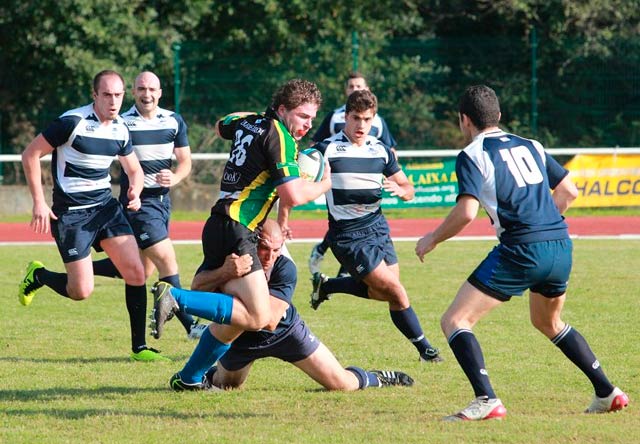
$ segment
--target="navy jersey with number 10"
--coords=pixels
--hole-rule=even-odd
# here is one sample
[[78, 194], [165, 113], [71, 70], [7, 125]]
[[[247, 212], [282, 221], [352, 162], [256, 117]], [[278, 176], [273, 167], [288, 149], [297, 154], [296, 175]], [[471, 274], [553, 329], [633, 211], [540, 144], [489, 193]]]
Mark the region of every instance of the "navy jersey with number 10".
[[568, 171], [543, 150], [541, 143], [498, 130], [480, 134], [457, 156], [456, 167], [459, 189], [458, 196], [471, 195], [479, 201], [490, 217], [498, 237], [503, 244], [529, 243], [569, 238], [567, 225], [554, 202], [550, 190], [555, 188], [567, 175]]

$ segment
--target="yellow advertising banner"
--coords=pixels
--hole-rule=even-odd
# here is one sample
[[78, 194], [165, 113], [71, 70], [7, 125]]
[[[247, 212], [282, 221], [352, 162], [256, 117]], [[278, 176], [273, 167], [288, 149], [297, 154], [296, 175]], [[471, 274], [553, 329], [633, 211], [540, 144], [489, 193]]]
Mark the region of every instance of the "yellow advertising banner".
[[579, 196], [571, 207], [606, 207], [629, 206], [640, 206], [640, 155], [628, 154], [620, 154], [612, 155], [608, 154], [596, 155], [578, 154], [564, 166], [571, 172], [571, 176], [578, 187]]

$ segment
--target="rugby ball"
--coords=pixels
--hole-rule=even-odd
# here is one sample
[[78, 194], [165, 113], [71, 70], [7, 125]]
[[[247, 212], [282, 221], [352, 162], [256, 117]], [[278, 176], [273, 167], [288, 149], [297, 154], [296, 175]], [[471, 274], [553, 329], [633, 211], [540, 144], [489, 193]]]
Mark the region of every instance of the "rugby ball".
[[321, 180], [324, 172], [324, 158], [321, 152], [313, 148], [307, 148], [298, 153], [298, 162], [300, 177], [311, 182], [317, 182]]

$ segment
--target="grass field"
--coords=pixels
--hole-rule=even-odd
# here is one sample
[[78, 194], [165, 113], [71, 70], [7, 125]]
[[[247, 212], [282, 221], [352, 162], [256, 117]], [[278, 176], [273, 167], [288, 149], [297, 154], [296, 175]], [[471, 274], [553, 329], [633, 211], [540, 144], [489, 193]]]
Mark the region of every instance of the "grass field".
[[[414, 348], [393, 328], [384, 304], [338, 294], [316, 312], [308, 307], [309, 280], [306, 259], [311, 244], [291, 244], [290, 249], [300, 268], [296, 305], [313, 331], [336, 354], [341, 363], [372, 369], [400, 369], [415, 377], [416, 386], [409, 388], [370, 389], [353, 393], [327, 393], [293, 366], [271, 359], [256, 363], [244, 390], [224, 393], [172, 393], [167, 386], [168, 378], [182, 366], [194, 347], [176, 320], [168, 324], [162, 341], [148, 340], [174, 360], [168, 363], [134, 363], [129, 361], [129, 331], [122, 282], [98, 277], [95, 292], [87, 302], [67, 301], [46, 288], [40, 291], [28, 309], [17, 304], [16, 286], [29, 259], [38, 258], [54, 270], [63, 270], [55, 247], [0, 247], [1, 285], [4, 292], [0, 338], [0, 443], [260, 443], [636, 443], [640, 434], [640, 370], [639, 335], [640, 241], [576, 240], [573, 276], [563, 318], [585, 335], [610, 378], [630, 395], [632, 405], [622, 413], [595, 416], [582, 414], [593, 394], [589, 382], [551, 343], [533, 329], [528, 320], [528, 302], [519, 297], [497, 309], [474, 329], [483, 347], [494, 386], [509, 412], [507, 420], [476, 423], [443, 423], [440, 418], [469, 403], [473, 393], [439, 331], [438, 321], [462, 281], [493, 244], [487, 241], [447, 242], [434, 251], [423, 265], [413, 256], [413, 242], [397, 243], [403, 280], [429, 339], [444, 352], [445, 363], [420, 366]], [[197, 245], [176, 246], [185, 285], [199, 262], [200, 251]], [[324, 265], [327, 271], [338, 270], [335, 262], [328, 258]]]

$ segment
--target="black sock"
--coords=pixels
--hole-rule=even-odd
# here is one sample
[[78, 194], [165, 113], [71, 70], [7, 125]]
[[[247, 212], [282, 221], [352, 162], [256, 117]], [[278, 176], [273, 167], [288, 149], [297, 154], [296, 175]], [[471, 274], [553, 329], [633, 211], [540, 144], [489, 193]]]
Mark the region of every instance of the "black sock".
[[146, 329], [146, 316], [147, 302], [146, 285], [136, 286], [125, 284], [125, 294], [126, 304], [130, 320], [132, 349], [135, 353], [146, 347], [145, 331]]
[[321, 242], [322, 243], [318, 244], [316, 248], [318, 252], [322, 255], [324, 255], [327, 251], [329, 247], [329, 242], [327, 238], [327, 235], [325, 235], [325, 236]]
[[551, 340], [589, 379], [593, 385], [595, 392], [598, 397], [606, 397], [613, 391], [614, 387], [609, 381], [601, 367], [599, 362], [583, 336], [577, 330], [566, 324], [562, 331]]
[[68, 278], [66, 273], [53, 272], [44, 268], [35, 270], [34, 275], [35, 279], [40, 283], [47, 286], [62, 296], [69, 298], [69, 295], [67, 291], [67, 286]]
[[367, 371], [359, 367], [354, 366], [350, 366], [345, 368], [345, 370], [349, 371], [355, 375], [358, 380], [359, 389], [363, 389], [369, 387], [380, 387], [381, 384], [376, 374]]
[[[191, 330], [192, 326], [196, 324], [195, 318], [189, 314], [183, 311], [176, 312], [176, 317], [178, 318], [188, 334]], [[160, 282], [161, 281], [167, 282], [176, 288], [181, 288], [181, 282], [180, 284], [179, 274], [168, 276], [160, 278]]]
[[497, 398], [491, 384], [485, 366], [482, 350], [475, 336], [471, 330], [463, 329], [459, 329], [452, 333], [448, 340], [450, 347], [472, 386], [476, 397], [485, 396], [489, 398]]
[[94, 275], [107, 277], [114, 278], [123, 278], [109, 257], [103, 259], [94, 261], [92, 262]]
[[349, 277], [337, 278], [331, 278], [321, 284], [322, 292], [326, 294], [343, 293], [353, 295], [359, 297], [368, 299], [368, 287], [364, 282], [356, 280], [356, 279], [350, 276]]
[[390, 310], [390, 315], [393, 322], [397, 329], [415, 346], [419, 353], [424, 353], [431, 345], [424, 335], [423, 330], [417, 317], [412, 307], [408, 307], [406, 310], [394, 311]]

